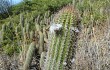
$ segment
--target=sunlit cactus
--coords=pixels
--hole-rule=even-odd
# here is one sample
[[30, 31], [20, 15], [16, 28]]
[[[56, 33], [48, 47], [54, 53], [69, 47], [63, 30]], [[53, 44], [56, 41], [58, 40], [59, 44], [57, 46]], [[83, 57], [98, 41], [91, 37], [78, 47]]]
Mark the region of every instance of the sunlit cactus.
[[1, 34], [1, 43], [4, 39], [4, 33], [6, 29], [6, 24], [4, 24], [2, 25]]
[[34, 52], [35, 52], [36, 44], [35, 42], [32, 42], [30, 45], [26, 55], [26, 59], [23, 66], [23, 70], [30, 70], [29, 67], [31, 63]]
[[44, 65], [45, 55], [46, 55], [45, 52], [43, 52], [41, 53], [40, 62], [40, 66], [41, 70], [43, 70]]
[[40, 35], [39, 43], [40, 47], [39, 45], [39, 54], [41, 54], [44, 50], [44, 36], [42, 32], [40, 30], [39, 32], [39, 37]]
[[26, 33], [29, 33], [29, 23], [27, 23], [26, 26]]
[[[55, 32], [53, 33], [50, 32], [49, 39], [49, 44], [47, 53], [46, 58], [44, 62], [44, 69], [42, 70], [64, 70], [66, 69], [65, 65], [65, 63], [67, 67], [69, 63], [70, 65], [71, 59], [72, 61], [73, 54], [71, 53], [73, 53], [74, 47], [74, 41], [73, 43], [74, 39], [73, 40], [74, 33], [74, 29], [73, 31], [70, 29], [76, 25], [78, 24], [76, 22], [78, 17], [76, 11], [75, 11], [73, 6], [69, 5], [70, 6], [67, 6], [62, 9], [56, 14], [55, 13], [55, 17], [53, 19], [51, 24], [52, 24], [56, 25], [52, 27], [55, 27], [53, 31]], [[61, 26], [59, 29], [59, 25]], [[68, 54], [72, 54], [71, 56]]]
[[3, 24], [2, 27], [2, 31], [5, 31], [6, 29], [6, 24]]
[[24, 18], [23, 14], [20, 14], [20, 23], [21, 27], [24, 27]]

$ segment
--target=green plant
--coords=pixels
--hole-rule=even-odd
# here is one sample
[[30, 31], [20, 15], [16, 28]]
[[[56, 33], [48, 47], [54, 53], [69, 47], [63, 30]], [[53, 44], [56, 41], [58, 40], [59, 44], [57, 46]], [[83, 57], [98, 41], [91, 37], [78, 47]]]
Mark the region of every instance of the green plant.
[[77, 14], [72, 5], [71, 6], [67, 6], [62, 9], [62, 10], [58, 12], [53, 19], [53, 23], [60, 24], [62, 25], [62, 30], [61, 28], [60, 32], [53, 34], [52, 32], [49, 36], [49, 43], [48, 50], [46, 54], [48, 54], [44, 57], [46, 57], [46, 60], [44, 62], [44, 68], [41, 69], [50, 70], [64, 70], [65, 68], [64, 62], [65, 63], [69, 64], [71, 60], [71, 58], [73, 55], [71, 54], [73, 50], [74, 47], [73, 46], [74, 42], [73, 44], [74, 39], [71, 38], [74, 36], [74, 31], [71, 32], [71, 27], [74, 27], [71, 25], [78, 25], [72, 22], [78, 21], [77, 20]]
[[38, 47], [38, 43], [36, 46], [36, 42], [32, 42], [30, 45], [26, 55], [26, 59], [23, 66], [23, 70], [29, 70], [29, 67], [31, 63], [34, 52], [35, 54], [35, 49], [37, 45]]

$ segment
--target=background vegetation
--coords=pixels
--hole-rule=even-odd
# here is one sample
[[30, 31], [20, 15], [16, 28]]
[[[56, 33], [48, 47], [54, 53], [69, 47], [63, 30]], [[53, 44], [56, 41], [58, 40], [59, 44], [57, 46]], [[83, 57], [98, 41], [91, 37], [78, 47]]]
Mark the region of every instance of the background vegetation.
[[[1, 4], [1, 6], [2, 13], [0, 15], [0, 20], [1, 18], [0, 22], [1, 24], [6, 23], [10, 20], [13, 21], [15, 21], [15, 23], [19, 23], [19, 20], [16, 19], [19, 19], [19, 14], [22, 13], [23, 13], [25, 17], [31, 17], [35, 18], [39, 15], [43, 15], [45, 12], [50, 11], [51, 11], [51, 15], [53, 13], [63, 6], [67, 4], [72, 2], [72, 0], [66, 0], [68, 1], [62, 0], [63, 1], [55, 0], [30, 0], [32, 1], [28, 0], [22, 0], [24, 1], [16, 5], [13, 5], [13, 2], [10, 2], [6, 0], [1, 0], [1, 3], [3, 2], [3, 4]], [[7, 5], [4, 4], [7, 3]], [[28, 15], [25, 14], [28, 13]], [[5, 6], [2, 6], [3, 5]]]

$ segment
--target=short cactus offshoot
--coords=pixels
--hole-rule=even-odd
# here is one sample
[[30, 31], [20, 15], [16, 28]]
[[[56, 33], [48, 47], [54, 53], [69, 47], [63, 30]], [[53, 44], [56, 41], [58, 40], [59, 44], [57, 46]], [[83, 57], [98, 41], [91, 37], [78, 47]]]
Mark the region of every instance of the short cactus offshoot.
[[[74, 45], [75, 38], [74, 34], [75, 36], [75, 31], [70, 29], [73, 28], [73, 25], [78, 25], [76, 24], [75, 24], [77, 20], [78, 17], [76, 12], [73, 7], [74, 6], [68, 5], [70, 6], [67, 6], [62, 9], [56, 14], [55, 13], [55, 17], [54, 17], [52, 22], [56, 23], [54, 25], [53, 23], [50, 27], [49, 42], [49, 44], [48, 49], [46, 54], [46, 58], [44, 62], [44, 68], [41, 69], [50, 70], [67, 70], [67, 68], [71, 67], [71, 61], [73, 57]], [[65, 66], [64, 62], [65, 64], [66, 62], [66, 68]]]

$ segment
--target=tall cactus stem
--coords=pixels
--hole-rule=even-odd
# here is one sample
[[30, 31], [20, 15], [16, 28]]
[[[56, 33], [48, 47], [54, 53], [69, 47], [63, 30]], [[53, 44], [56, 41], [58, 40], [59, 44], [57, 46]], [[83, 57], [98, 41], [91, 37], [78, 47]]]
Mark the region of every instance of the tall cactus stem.
[[29, 67], [32, 61], [32, 58], [35, 51], [36, 45], [35, 41], [34, 43], [33, 41], [30, 45], [26, 55], [26, 59], [23, 66], [23, 70], [30, 70]]

